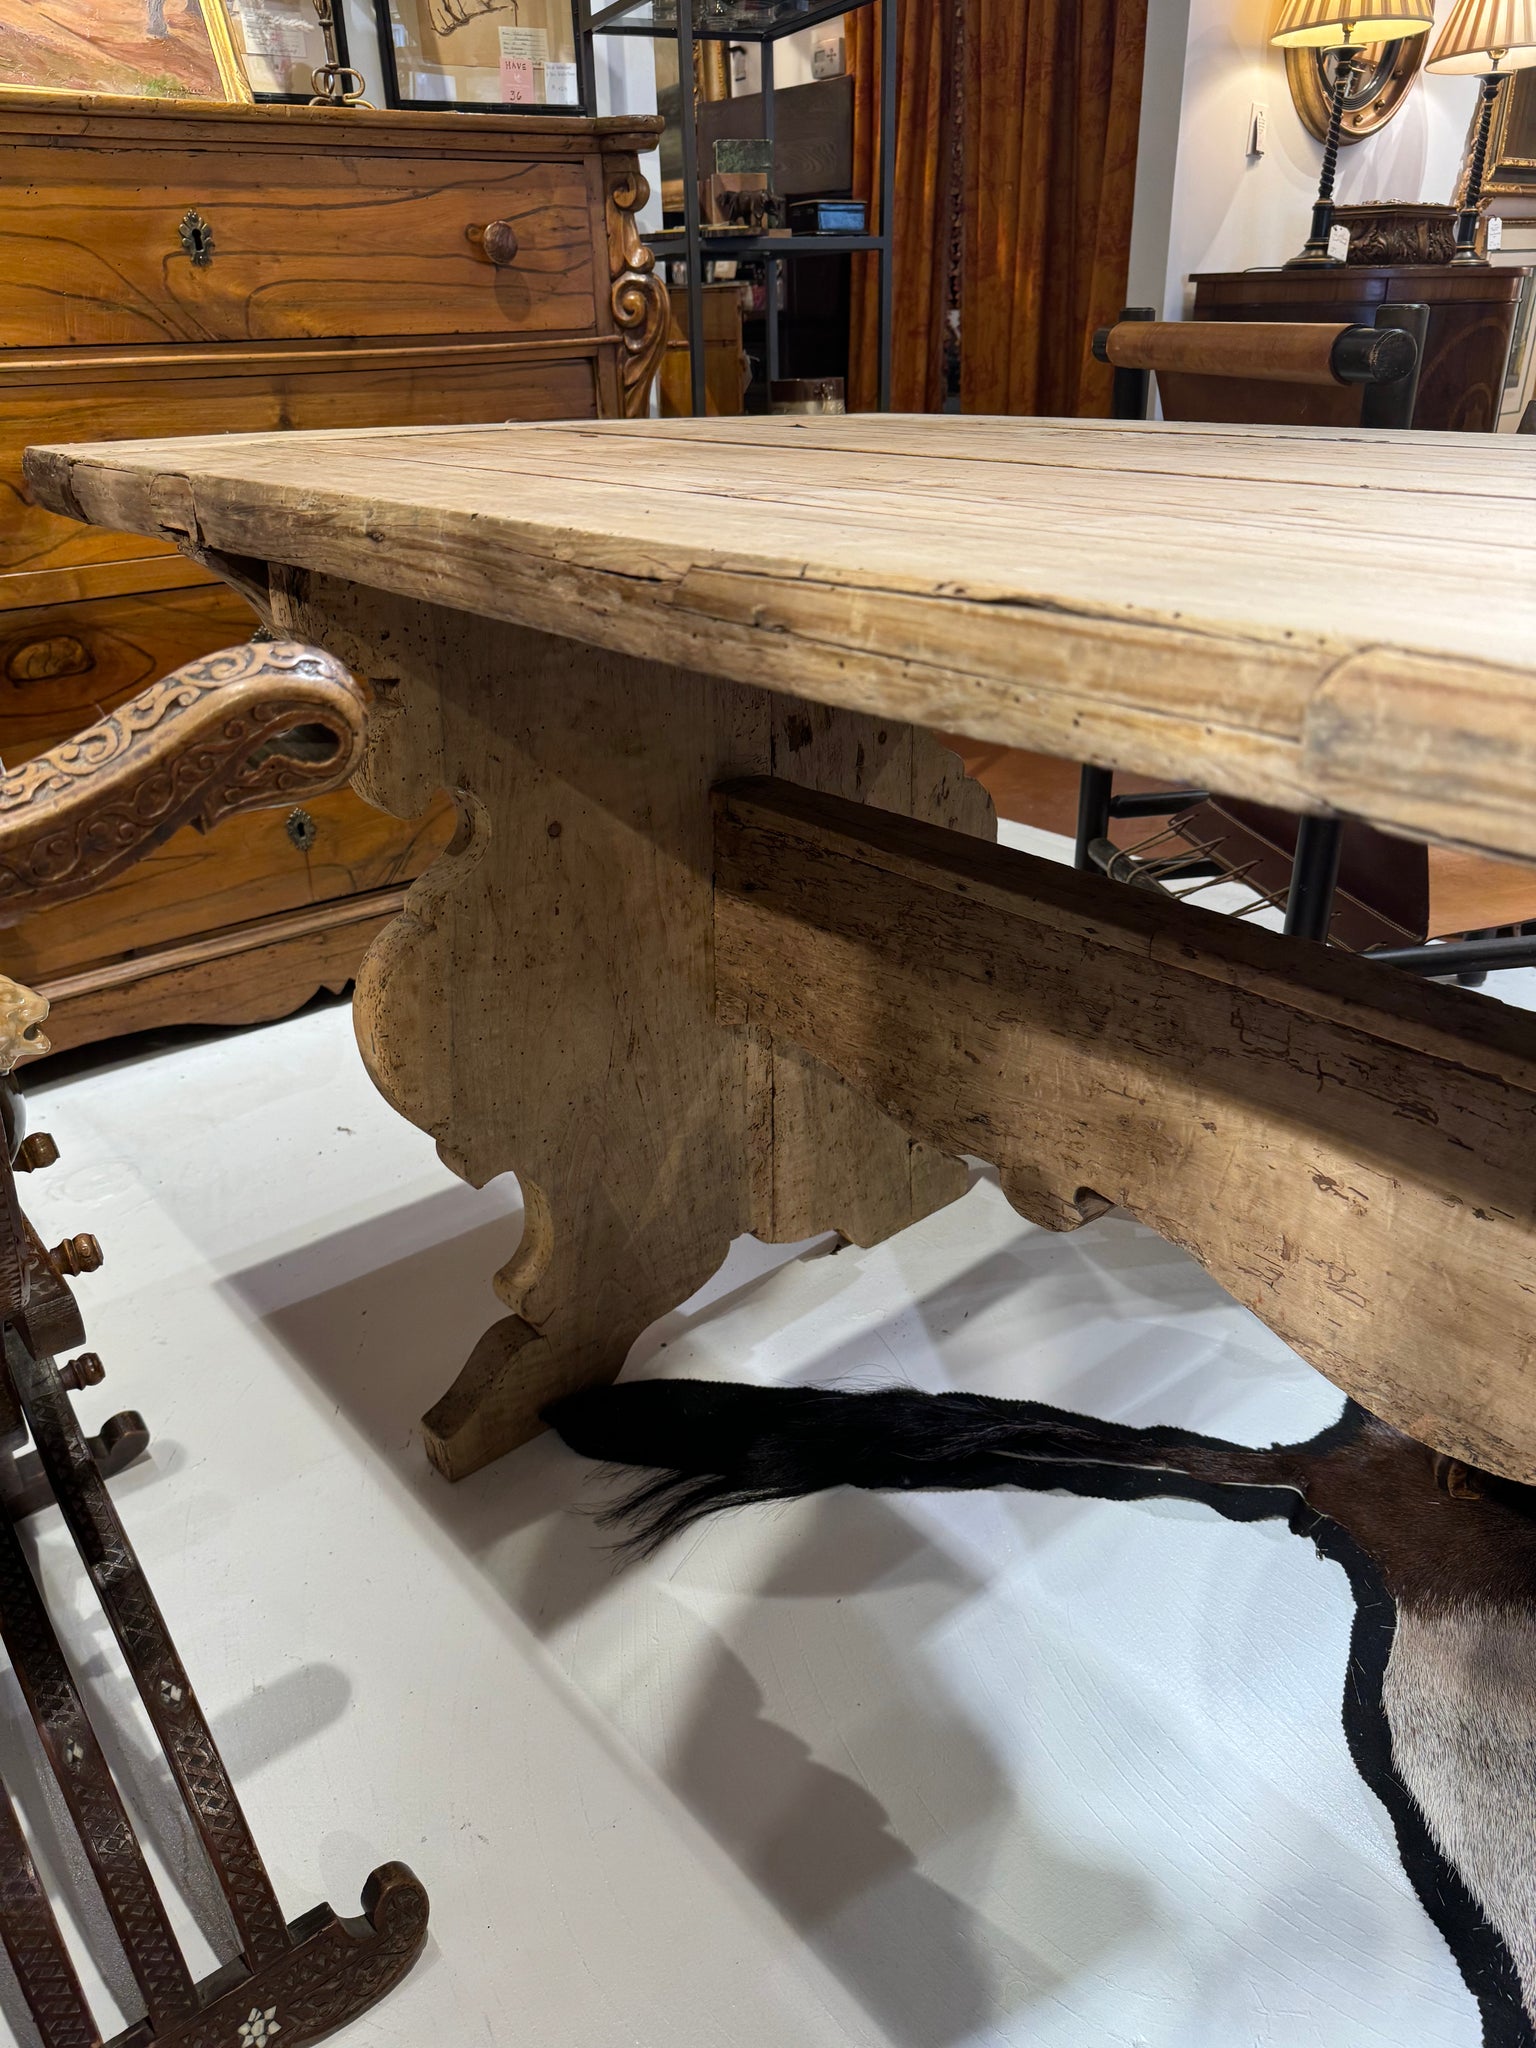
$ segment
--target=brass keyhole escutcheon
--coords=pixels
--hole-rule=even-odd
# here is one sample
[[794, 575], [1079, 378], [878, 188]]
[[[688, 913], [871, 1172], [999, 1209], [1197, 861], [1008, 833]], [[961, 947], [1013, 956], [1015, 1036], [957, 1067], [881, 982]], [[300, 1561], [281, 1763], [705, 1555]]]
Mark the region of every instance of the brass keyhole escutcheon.
[[211, 226], [202, 214], [194, 209], [186, 213], [179, 225], [179, 241], [194, 267], [207, 267], [212, 263], [215, 243]]
[[306, 853], [314, 847], [318, 837], [318, 828], [311, 814], [303, 808], [295, 808], [288, 817], [285, 827], [286, 835], [296, 850]]

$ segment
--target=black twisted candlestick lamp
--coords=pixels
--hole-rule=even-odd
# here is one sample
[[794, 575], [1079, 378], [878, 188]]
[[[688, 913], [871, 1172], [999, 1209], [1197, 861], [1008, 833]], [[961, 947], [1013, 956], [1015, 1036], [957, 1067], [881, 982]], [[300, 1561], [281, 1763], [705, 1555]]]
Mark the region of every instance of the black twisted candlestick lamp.
[[1282, 47], [1334, 47], [1338, 53], [1318, 197], [1314, 205], [1311, 231], [1304, 249], [1287, 267], [1340, 262], [1329, 249], [1334, 221], [1334, 190], [1344, 111], [1355, 83], [1358, 60], [1365, 46], [1427, 33], [1434, 21], [1434, 0], [1287, 0], [1271, 42]]
[[1492, 118], [1508, 74], [1536, 64], [1536, 0], [1459, 0], [1436, 43], [1427, 68], [1442, 73], [1482, 75], [1483, 85], [1478, 121], [1456, 233], [1455, 264], [1481, 263], [1476, 244]]

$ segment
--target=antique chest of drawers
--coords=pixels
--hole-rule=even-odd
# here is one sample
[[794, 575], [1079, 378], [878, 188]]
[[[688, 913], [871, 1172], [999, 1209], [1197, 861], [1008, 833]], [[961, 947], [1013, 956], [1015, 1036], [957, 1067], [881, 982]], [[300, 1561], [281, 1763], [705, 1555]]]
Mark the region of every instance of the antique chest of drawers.
[[[80, 526], [30, 502], [21, 474], [22, 448], [36, 442], [602, 416], [644, 412], [666, 334], [666, 300], [634, 223], [645, 194], [636, 154], [654, 143], [654, 122], [5, 97], [0, 118], [0, 755], [9, 766], [50, 748], [182, 661], [250, 636], [258, 619], [209, 568], [172, 545]], [[256, 813], [202, 837], [188, 831], [85, 904], [41, 915], [7, 935], [6, 969], [51, 997], [56, 1047], [167, 1022], [245, 1021], [277, 1014], [351, 977], [366, 945], [452, 830], [448, 803], [405, 825], [343, 791], [298, 813]]]

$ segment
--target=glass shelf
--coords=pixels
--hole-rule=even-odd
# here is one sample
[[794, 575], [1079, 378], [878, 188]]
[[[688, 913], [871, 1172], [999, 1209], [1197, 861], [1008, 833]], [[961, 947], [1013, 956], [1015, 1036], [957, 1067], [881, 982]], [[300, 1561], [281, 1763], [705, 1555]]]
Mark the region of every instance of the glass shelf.
[[[697, 39], [768, 42], [835, 18], [848, 11], [849, 0], [692, 0], [693, 33]], [[677, 34], [679, 5], [686, 0], [613, 0], [611, 5], [594, 5], [589, 26], [597, 32], [669, 39]]]

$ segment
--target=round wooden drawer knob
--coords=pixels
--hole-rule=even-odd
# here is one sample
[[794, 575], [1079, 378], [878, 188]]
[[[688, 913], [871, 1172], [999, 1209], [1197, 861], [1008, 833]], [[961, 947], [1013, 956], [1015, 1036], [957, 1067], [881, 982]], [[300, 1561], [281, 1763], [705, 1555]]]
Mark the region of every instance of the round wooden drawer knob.
[[517, 233], [509, 223], [504, 221], [494, 221], [484, 225], [472, 225], [466, 228], [466, 237], [481, 249], [488, 260], [497, 267], [507, 267], [513, 264], [518, 254], [519, 244]]

